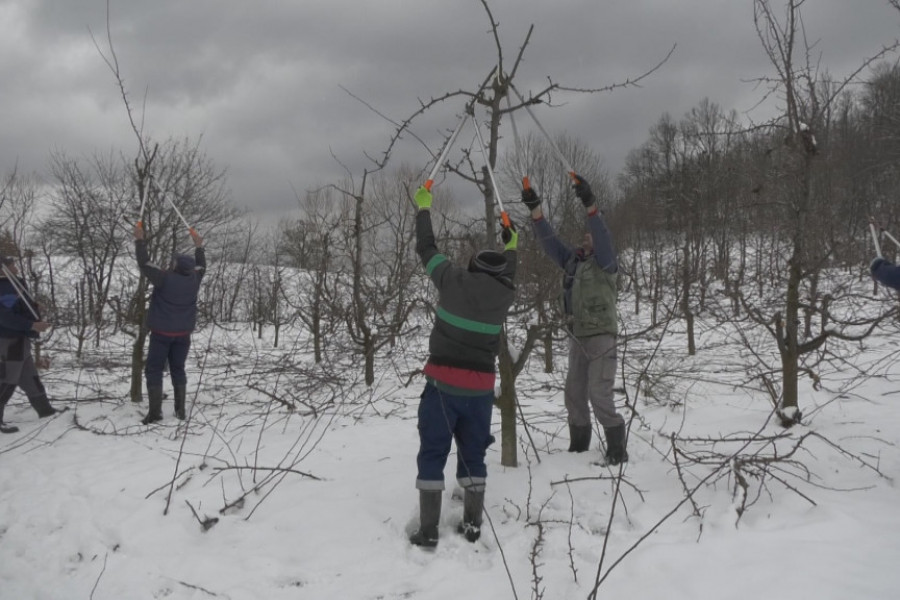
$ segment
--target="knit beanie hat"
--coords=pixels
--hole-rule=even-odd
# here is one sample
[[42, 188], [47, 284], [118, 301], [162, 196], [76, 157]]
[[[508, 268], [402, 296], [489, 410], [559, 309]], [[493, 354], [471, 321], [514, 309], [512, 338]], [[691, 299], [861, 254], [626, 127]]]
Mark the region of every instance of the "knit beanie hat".
[[468, 269], [471, 272], [481, 272], [493, 276], [499, 275], [503, 272], [507, 265], [507, 261], [503, 254], [492, 250], [482, 250], [473, 256], [470, 261]]

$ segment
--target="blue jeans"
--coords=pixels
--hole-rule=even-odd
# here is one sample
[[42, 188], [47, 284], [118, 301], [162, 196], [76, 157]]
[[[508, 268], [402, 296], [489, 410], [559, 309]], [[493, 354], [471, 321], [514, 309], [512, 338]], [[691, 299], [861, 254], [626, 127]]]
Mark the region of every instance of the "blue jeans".
[[185, 370], [185, 363], [189, 352], [191, 340], [189, 334], [178, 336], [167, 336], [151, 332], [149, 345], [145, 368], [146, 383], [148, 387], [163, 387], [163, 372], [167, 363], [173, 386], [185, 386], [187, 381]]
[[418, 411], [418, 428], [420, 440], [420, 447], [417, 457], [418, 473], [416, 488], [423, 490], [444, 490], [443, 472], [451, 447], [451, 440], [455, 439], [457, 447], [457, 464], [456, 475], [460, 485], [466, 488], [484, 489], [487, 472], [485, 461], [486, 448], [495, 440], [490, 432], [494, 396], [492, 392], [476, 396], [464, 396], [447, 393], [428, 382], [421, 396]]

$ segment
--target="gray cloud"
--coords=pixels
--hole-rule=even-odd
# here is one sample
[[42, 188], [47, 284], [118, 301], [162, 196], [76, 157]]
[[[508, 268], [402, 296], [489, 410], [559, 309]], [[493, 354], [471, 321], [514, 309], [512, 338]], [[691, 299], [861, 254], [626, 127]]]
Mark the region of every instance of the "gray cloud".
[[[236, 203], [272, 214], [294, 206], [293, 192], [336, 180], [345, 174], [331, 153], [357, 173], [366, 163], [364, 152], [379, 156], [394, 128], [341, 89], [342, 85], [392, 119], [402, 119], [418, 108], [418, 99], [474, 87], [498, 58], [484, 8], [478, 0], [437, 1], [264, 0], [110, 1], [113, 39], [134, 107], [143, 110], [147, 132], [157, 139], [202, 137], [201, 147], [218, 166], [227, 170]], [[531, 5], [517, 0], [493, 0], [489, 5], [499, 25], [505, 63], [509, 67], [531, 23], [536, 26], [516, 82], [520, 90], [539, 90], [551, 79], [566, 86], [602, 87], [633, 78], [657, 63], [675, 43], [678, 47], [669, 62], [638, 87], [595, 95], [555, 94], [554, 109], [539, 107], [540, 117], [550, 131], [569, 131], [597, 150], [613, 171], [621, 167], [628, 152], [646, 139], [647, 132], [665, 111], [677, 119], [706, 96], [727, 110], [750, 111], [765, 93], [752, 81], [773, 72], [755, 32], [751, 3], [716, 0], [559, 0]], [[100, 0], [34, 1], [8, 0], [0, 5], [0, 170], [44, 171], [50, 150], [61, 149], [74, 156], [117, 150], [133, 152], [136, 146], [115, 83], [90, 37], [106, 48], [106, 1]], [[900, 15], [882, 1], [820, 0], [804, 4], [805, 25], [824, 68], [841, 77], [895, 38]], [[439, 107], [416, 123], [413, 132], [436, 147], [461, 110], [462, 100]], [[425, 166], [428, 156], [409, 135], [398, 146], [395, 160]]]

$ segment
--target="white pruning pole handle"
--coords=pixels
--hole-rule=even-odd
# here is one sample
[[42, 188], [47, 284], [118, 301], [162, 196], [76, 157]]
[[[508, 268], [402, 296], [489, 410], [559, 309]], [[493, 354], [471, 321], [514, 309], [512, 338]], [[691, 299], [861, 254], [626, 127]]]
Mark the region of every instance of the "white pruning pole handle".
[[149, 193], [149, 190], [145, 191], [145, 192], [141, 202], [139, 216], [137, 224], [143, 229], [143, 217], [145, 206], [146, 198]]
[[497, 202], [501, 212], [501, 217], [504, 227], [510, 227], [510, 222], [509, 217], [504, 209], [495, 177], [491, 167], [477, 120], [473, 114], [472, 120], [476, 134], [478, 144], [487, 170], [491, 181], [492, 187], [493, 195]]
[[874, 220], [870, 219], [869, 226], [870, 231], [873, 242], [876, 252], [877, 257], [883, 257]]
[[26, 306], [36, 321], [40, 321], [41, 319], [37, 312], [28, 300], [26, 293], [17, 279], [14, 274], [11, 273], [5, 264], [0, 263], [3, 273], [11, 283], [17, 294]]
[[574, 179], [576, 174], [574, 170], [565, 157], [552, 138], [539, 121], [527, 102], [514, 85], [510, 81], [509, 86], [514, 92], [545, 138], [551, 146], [554, 152], [570, 176]]
[[512, 130], [514, 143], [514, 155], [516, 166], [522, 172], [522, 183], [523, 189], [530, 189], [530, 182], [528, 177], [524, 172], [525, 170], [521, 164], [520, 149], [521, 144], [520, 143], [519, 136], [509, 95], [507, 92], [506, 97], [506, 102]]
[[192, 236], [196, 234], [194, 229], [186, 220], [175, 204], [171, 199], [159, 186], [154, 184], [158, 193], [162, 195], [168, 202], [176, 213], [180, 219], [188, 229]]
[[464, 113], [456, 127], [449, 138], [423, 186], [430, 191], [437, 173], [443, 165], [449, 152], [468, 117], [468, 113]]
[[480, 86], [471, 101], [466, 106], [465, 112], [447, 142], [443, 150], [440, 154], [426, 181], [423, 186], [430, 192], [436, 175], [445, 162], [446, 158], [458, 135], [469, 116], [472, 116], [474, 123], [474, 105], [477, 100], [479, 95], [498, 68], [494, 66]]
[[891, 241], [899, 248], [900, 248], [900, 241], [887, 231], [883, 229], [881, 229], [882, 234], [888, 238]]

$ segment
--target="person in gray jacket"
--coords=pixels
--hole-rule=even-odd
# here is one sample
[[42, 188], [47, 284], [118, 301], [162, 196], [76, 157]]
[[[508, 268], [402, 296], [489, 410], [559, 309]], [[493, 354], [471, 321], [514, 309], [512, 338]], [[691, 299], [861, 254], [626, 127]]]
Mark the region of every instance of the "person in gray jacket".
[[564, 271], [563, 288], [563, 305], [570, 337], [567, 374], [564, 393], [570, 436], [569, 452], [583, 452], [589, 450], [592, 434], [591, 408], [604, 430], [606, 441], [605, 463], [614, 466], [628, 460], [624, 419], [616, 410], [613, 394], [617, 365], [617, 292], [616, 281], [618, 269], [616, 252], [590, 186], [584, 179], [576, 175], [575, 193], [586, 209], [588, 231], [580, 248], [574, 248], [561, 241], [543, 215], [540, 199], [531, 187], [523, 190], [521, 199], [531, 212], [533, 230], [544, 251]]
[[162, 269], [151, 263], [143, 228], [139, 222], [134, 231], [136, 260], [142, 275], [148, 278], [153, 286], [147, 317], [147, 324], [150, 330], [150, 339], [145, 368], [145, 377], [149, 407], [148, 413], [141, 422], [146, 425], [162, 420], [163, 372], [167, 363], [173, 387], [175, 416], [182, 421], [185, 417], [186, 379], [185, 364], [189, 352], [192, 332], [196, 324], [198, 291], [206, 266], [202, 237], [191, 228], [191, 234], [195, 247], [194, 257], [176, 253], [169, 269]]

